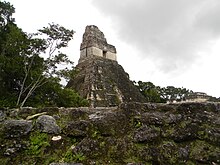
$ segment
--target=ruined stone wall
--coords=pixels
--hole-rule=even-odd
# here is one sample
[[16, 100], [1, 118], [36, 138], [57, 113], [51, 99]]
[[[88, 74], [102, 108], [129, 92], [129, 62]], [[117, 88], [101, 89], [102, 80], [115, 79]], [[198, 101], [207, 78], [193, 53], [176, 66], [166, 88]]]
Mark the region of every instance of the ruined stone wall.
[[113, 107], [109, 108], [90, 108], [86, 107], [76, 108], [34, 108], [12, 109], [0, 109], [0, 165], [20, 164], [28, 165], [32, 164], [39, 165], [89, 165], [93, 164], [112, 165], [144, 165], [148, 164], [159, 165], [220, 165], [220, 104], [216, 103], [191, 103], [169, 104], [156, 104], [148, 103], [144, 104], [131, 102], [122, 104], [117, 108]]

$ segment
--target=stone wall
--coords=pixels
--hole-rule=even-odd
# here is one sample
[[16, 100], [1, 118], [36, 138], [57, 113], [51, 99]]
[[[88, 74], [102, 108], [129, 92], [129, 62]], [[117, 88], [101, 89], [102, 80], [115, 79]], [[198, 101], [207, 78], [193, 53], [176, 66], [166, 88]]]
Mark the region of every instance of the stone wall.
[[104, 51], [96, 47], [91, 47], [81, 50], [80, 55], [80, 61], [78, 62], [82, 62], [82, 61], [86, 60], [86, 58], [95, 56], [102, 57], [112, 60], [116, 60], [114, 61], [118, 60], [116, 58], [116, 54], [109, 51]]
[[91, 47], [81, 50], [80, 54], [80, 58], [81, 62], [80, 60], [81, 63], [83, 58], [84, 59], [88, 57], [99, 56], [99, 57], [103, 57], [103, 51], [101, 49], [94, 47]]
[[18, 164], [27, 165], [31, 164], [40, 165], [89, 165], [93, 164], [126, 165], [144, 165], [148, 164], [169, 165], [183, 164], [198, 165], [202, 164], [213, 165], [220, 164], [220, 104], [214, 103], [193, 103], [171, 104], [163, 104], [137, 103], [131, 102], [122, 104], [118, 107], [105, 108], [101, 107], [93, 108], [84, 107], [78, 108], [41, 108], [5, 109], [0, 109], [0, 161], [1, 165]]
[[108, 59], [117, 61], [117, 59], [116, 54], [111, 52], [107, 52], [106, 57]]

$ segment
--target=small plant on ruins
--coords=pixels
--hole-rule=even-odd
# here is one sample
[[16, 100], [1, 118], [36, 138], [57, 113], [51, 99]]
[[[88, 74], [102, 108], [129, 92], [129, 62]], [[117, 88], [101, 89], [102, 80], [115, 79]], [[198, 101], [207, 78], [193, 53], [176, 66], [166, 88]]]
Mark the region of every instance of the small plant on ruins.
[[36, 132], [31, 135], [30, 136], [30, 144], [27, 150], [26, 149], [27, 154], [32, 155], [38, 156], [39, 155], [43, 155], [44, 151], [46, 148], [46, 147], [50, 146], [49, 141], [48, 143], [49, 138], [47, 134], [45, 133]]
[[73, 151], [71, 150], [69, 150], [65, 153], [64, 158], [64, 162], [80, 162], [84, 161], [86, 157], [81, 153], [73, 153]]

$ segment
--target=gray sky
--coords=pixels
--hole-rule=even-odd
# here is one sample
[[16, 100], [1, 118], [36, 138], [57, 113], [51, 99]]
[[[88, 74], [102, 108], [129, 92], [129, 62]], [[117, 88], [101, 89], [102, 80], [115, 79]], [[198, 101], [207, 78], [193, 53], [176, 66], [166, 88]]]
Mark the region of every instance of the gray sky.
[[210, 42], [214, 41], [220, 37], [220, 0], [137, 0], [139, 1], [131, 0], [125, 0], [121, 1], [115, 0], [93, 0], [93, 4], [105, 15], [111, 17], [114, 21], [113, 23], [120, 39], [131, 45], [134, 45], [141, 51], [139, 55], [142, 58], [148, 58], [154, 60], [159, 69], [165, 73], [178, 72], [183, 69], [189, 69], [194, 63], [199, 56], [198, 52], [208, 48]]
[[76, 33], [66, 52], [73, 61], [77, 64], [79, 56], [79, 49], [83, 33], [86, 25], [97, 25], [104, 33], [108, 42], [116, 47], [117, 51], [118, 61], [124, 68], [127, 73], [129, 73], [131, 80], [151, 81], [156, 85], [163, 86], [172, 85], [178, 87], [185, 87], [194, 91], [200, 91], [218, 97], [220, 96], [220, 79], [218, 76], [220, 57], [220, 0], [125, 0], [121, 1], [117, 0], [53, 0], [6, 0], [13, 4], [16, 10], [15, 18], [18, 25], [26, 32], [34, 32], [51, 22], [55, 22], [75, 31]]

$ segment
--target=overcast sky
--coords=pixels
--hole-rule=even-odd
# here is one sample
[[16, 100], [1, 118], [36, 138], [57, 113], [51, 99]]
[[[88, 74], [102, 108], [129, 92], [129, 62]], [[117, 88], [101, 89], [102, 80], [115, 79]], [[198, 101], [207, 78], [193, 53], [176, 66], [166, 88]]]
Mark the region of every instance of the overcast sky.
[[69, 46], [67, 52], [72, 60], [77, 64], [79, 56], [79, 49], [85, 26], [93, 24], [98, 26], [104, 33], [108, 42], [116, 47], [118, 54], [118, 61], [130, 75], [131, 80], [151, 81], [156, 85], [163, 86], [172, 85], [178, 87], [185, 87], [194, 91], [205, 92], [210, 95], [220, 97], [220, 90], [219, 86], [220, 82], [219, 74], [220, 66], [220, 0], [125, 0], [121, 1], [117, 0], [64, 0], [60, 1], [56, 0], [7, 0], [13, 4], [16, 10], [15, 18], [17, 23], [24, 31], [33, 32], [49, 23], [54, 22], [76, 31], [74, 39]]

